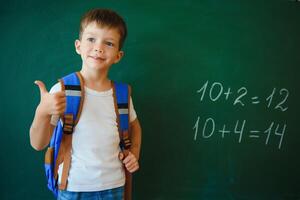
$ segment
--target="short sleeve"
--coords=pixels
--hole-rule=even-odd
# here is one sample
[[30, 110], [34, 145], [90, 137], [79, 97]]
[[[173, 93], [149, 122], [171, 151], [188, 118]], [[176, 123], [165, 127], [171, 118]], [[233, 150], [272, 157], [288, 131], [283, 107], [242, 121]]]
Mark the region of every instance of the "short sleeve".
[[49, 93], [53, 94], [53, 93], [61, 91], [61, 83], [59, 82], [54, 85], [52, 87], [49, 92]]
[[[50, 89], [49, 93], [52, 94], [56, 92], [62, 91], [61, 90], [61, 85], [59, 81], [58, 83], [57, 83]], [[52, 115], [51, 118], [50, 124], [54, 126], [56, 126], [58, 122], [59, 118], [59, 115]]]
[[137, 117], [136, 111], [135, 111], [132, 99], [132, 97], [130, 97], [129, 113], [129, 115], [130, 123], [134, 121]]

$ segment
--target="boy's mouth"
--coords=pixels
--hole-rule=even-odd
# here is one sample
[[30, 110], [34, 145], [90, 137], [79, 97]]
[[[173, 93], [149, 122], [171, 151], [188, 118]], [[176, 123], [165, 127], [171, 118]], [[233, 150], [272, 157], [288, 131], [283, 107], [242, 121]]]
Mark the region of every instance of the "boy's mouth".
[[104, 61], [106, 59], [101, 57], [95, 56], [88, 56], [94, 60], [99, 61]]

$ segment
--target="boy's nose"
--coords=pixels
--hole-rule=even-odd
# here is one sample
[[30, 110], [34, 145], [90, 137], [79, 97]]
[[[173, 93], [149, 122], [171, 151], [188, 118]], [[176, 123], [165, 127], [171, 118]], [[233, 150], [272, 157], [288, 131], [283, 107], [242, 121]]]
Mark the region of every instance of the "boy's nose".
[[97, 52], [101, 53], [105, 52], [104, 51], [102, 48], [98, 47], [97, 46], [94, 50]]
[[101, 49], [95, 49], [96, 52], [103, 53], [103, 50]]
[[98, 44], [99, 45], [95, 45], [94, 50], [95, 51], [101, 53], [103, 53], [104, 52], [103, 47], [102, 45]]

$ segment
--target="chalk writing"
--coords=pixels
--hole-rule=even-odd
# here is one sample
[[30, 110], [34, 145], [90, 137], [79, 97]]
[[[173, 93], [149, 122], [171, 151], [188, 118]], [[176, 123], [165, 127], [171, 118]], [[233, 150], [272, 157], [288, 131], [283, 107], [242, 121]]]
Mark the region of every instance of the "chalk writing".
[[[222, 100], [222, 95], [224, 95], [225, 102], [226, 101], [228, 101], [230, 96], [232, 96], [233, 100], [232, 104], [234, 105], [232, 106], [242, 106], [244, 107], [248, 101], [254, 104], [266, 103], [267, 108], [271, 108], [284, 112], [288, 110], [287, 102], [289, 94], [289, 90], [285, 89], [287, 88], [282, 88], [278, 90], [275, 88], [273, 88], [272, 92], [267, 96], [263, 98], [256, 96], [248, 97], [249, 95], [248, 89], [244, 86], [239, 88], [236, 92], [232, 91], [231, 87], [228, 87], [224, 93], [224, 87], [222, 83], [218, 82], [214, 82], [211, 84], [209, 84], [209, 81], [206, 81], [202, 87], [196, 92], [201, 95], [200, 96], [200, 101], [204, 101], [205, 97], [207, 96], [210, 100], [214, 102]], [[274, 97], [280, 98], [279, 102], [274, 102]]]
[[265, 142], [264, 141], [265, 145], [268, 145], [270, 141], [270, 137], [273, 135], [279, 138], [278, 141], [278, 149], [282, 148], [282, 143], [283, 139], [286, 129], [286, 123], [282, 124], [276, 123], [272, 121], [269, 126], [262, 130], [252, 130], [250, 126], [249, 129], [246, 125], [247, 120], [242, 120], [242, 123], [238, 120], [236, 120], [234, 128], [234, 130], [230, 130], [226, 124], [224, 124], [218, 129], [219, 128], [216, 123], [214, 119], [210, 117], [211, 118], [204, 119], [202, 125], [200, 123], [200, 117], [198, 116], [195, 124], [193, 128], [194, 130], [195, 128], [194, 137], [195, 142], [198, 138], [198, 131], [202, 132], [202, 138], [206, 139], [211, 138], [214, 134], [219, 133], [223, 139], [226, 136], [230, 136], [230, 134], [235, 134], [232, 136], [238, 135], [238, 142], [241, 143], [243, 138], [246, 137], [255, 139], [264, 138]]
[[[273, 120], [269, 120], [264, 128], [256, 128], [250, 125], [251, 123], [247, 122], [247, 119], [241, 120], [237, 118], [233, 123], [224, 123], [218, 122], [212, 117], [202, 117], [198, 116], [193, 127], [194, 133], [194, 141], [197, 141], [199, 138], [208, 139], [215, 136], [223, 139], [226, 137], [232, 137], [238, 141], [238, 143], [242, 143], [244, 139], [251, 140], [264, 140], [264, 145], [270, 145], [270, 138], [273, 137], [272, 142], [276, 140], [278, 143], [278, 149], [282, 148], [283, 139], [287, 129], [286, 122], [276, 122]], [[197, 90], [197, 94], [200, 95], [200, 102], [207, 100], [212, 102], [223, 101], [227, 102], [233, 105], [233, 108], [240, 107], [244, 110], [247, 105], [251, 104], [255, 106], [261, 104], [268, 109], [272, 109], [281, 112], [286, 112], [288, 109], [287, 103], [289, 95], [289, 90], [285, 88], [281, 88], [279, 89], [275, 87], [268, 91], [264, 96], [254, 95], [244, 86], [240, 87], [236, 90], [226, 86], [219, 82], [212, 82], [206, 81], [201, 88]]]

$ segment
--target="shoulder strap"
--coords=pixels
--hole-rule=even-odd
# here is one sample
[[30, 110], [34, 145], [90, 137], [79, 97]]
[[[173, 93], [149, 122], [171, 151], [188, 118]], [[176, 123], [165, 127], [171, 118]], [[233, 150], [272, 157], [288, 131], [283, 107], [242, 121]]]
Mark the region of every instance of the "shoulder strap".
[[[120, 141], [120, 147], [126, 157], [128, 154], [128, 149], [130, 148], [131, 144], [129, 133], [130, 133], [129, 118], [129, 110], [130, 102], [131, 90], [129, 85], [118, 83], [113, 83], [113, 94], [114, 98], [115, 110], [117, 117], [117, 122], [119, 131]], [[132, 176], [130, 172], [125, 169], [125, 176], [126, 178], [124, 194], [124, 200], [131, 200], [132, 182]]]
[[[73, 128], [77, 123], [79, 119], [84, 98], [84, 87], [83, 80], [80, 73], [76, 72], [64, 77], [60, 80], [62, 91], [65, 91], [67, 104], [65, 113], [61, 117], [63, 124], [58, 122], [53, 132], [50, 143], [45, 155], [45, 170], [48, 182], [47, 186], [53, 193], [57, 197], [58, 192], [57, 183], [57, 170], [60, 163], [64, 161], [69, 160], [70, 162], [70, 157], [71, 141]], [[68, 173], [68, 167], [63, 169], [65, 178]], [[66, 183], [61, 188], [66, 188]]]
[[[84, 97], [84, 86], [83, 79], [80, 73], [79, 72], [75, 72], [60, 79], [59, 82], [61, 83], [62, 91], [66, 91], [66, 109], [65, 113], [61, 116], [60, 117], [63, 121], [64, 123], [65, 119], [64, 120], [65, 116], [72, 114], [73, 119], [75, 120], [74, 125], [74, 127], [77, 123], [79, 119], [81, 113]], [[57, 135], [52, 135], [51, 141], [49, 146], [55, 146], [56, 144], [60, 144], [61, 140], [61, 138], [56, 136]], [[59, 128], [60, 124], [61, 123], [58, 123], [56, 128]], [[56, 154], [55, 159], [57, 156]]]
[[[64, 115], [64, 116], [73, 114], [72, 115], [72, 117], [74, 121], [74, 125], [75, 127], [78, 122], [82, 109], [82, 107], [84, 99], [84, 84], [83, 79], [80, 73], [81, 72], [75, 72], [71, 74], [67, 76], [66, 76], [59, 80], [60, 81], [62, 86], [62, 90], [65, 91], [66, 97], [66, 109]], [[69, 118], [71, 117], [66, 117]]]
[[60, 81], [62, 86], [62, 90], [65, 91], [66, 97], [66, 109], [62, 117], [63, 123], [63, 137], [62, 144], [64, 148], [63, 155], [63, 161], [64, 163], [62, 173], [61, 184], [59, 185], [59, 189], [64, 190], [67, 188], [67, 179], [70, 167], [71, 161], [72, 137], [73, 130], [79, 120], [82, 109], [84, 98], [84, 86], [83, 79], [80, 73], [76, 72], [64, 77]]
[[113, 82], [113, 93], [115, 105], [115, 109], [117, 117], [117, 122], [119, 131], [120, 141], [120, 147], [122, 151], [130, 148], [131, 144], [129, 136], [129, 113], [130, 93], [130, 87], [126, 84], [119, 83]]

